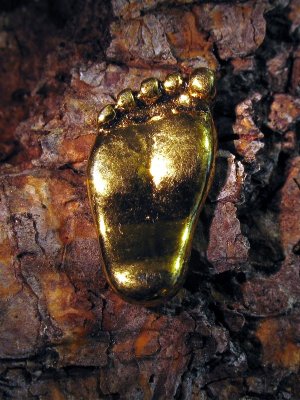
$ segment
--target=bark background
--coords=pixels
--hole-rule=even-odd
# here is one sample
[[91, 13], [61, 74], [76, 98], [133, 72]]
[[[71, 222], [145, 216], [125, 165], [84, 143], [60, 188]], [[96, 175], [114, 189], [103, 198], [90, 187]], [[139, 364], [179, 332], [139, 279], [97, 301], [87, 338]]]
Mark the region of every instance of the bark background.
[[[0, 399], [160, 399], [300, 400], [300, 278], [300, 159], [299, 155], [300, 79], [300, 0], [270, 0], [238, 2], [172, 0], [111, 0], [3, 1], [0, 5], [0, 289]], [[186, 283], [179, 295], [163, 307], [148, 309], [127, 304], [110, 291], [101, 272], [98, 245], [86, 194], [85, 175], [86, 161], [96, 134], [96, 113], [124, 87], [137, 89], [142, 79], [152, 76], [163, 78], [170, 70], [186, 71], [202, 64], [218, 69], [218, 92], [214, 111], [219, 137], [219, 151], [215, 183], [199, 222]]]

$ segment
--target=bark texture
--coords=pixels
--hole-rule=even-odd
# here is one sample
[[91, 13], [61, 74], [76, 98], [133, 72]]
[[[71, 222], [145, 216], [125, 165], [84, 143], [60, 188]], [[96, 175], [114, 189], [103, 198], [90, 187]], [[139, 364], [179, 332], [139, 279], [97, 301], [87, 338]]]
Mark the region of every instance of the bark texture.
[[[178, 0], [35, 1], [1, 1], [0, 30], [0, 378], [0, 398], [38, 400], [86, 399], [299, 400], [300, 334], [300, 158], [299, 154], [300, 82], [300, 0], [271, 0], [235, 2]], [[85, 180], [86, 162], [95, 137], [97, 111], [125, 87], [138, 88], [142, 79], [152, 76], [162, 78], [174, 70], [188, 72], [196, 66], [209, 66], [218, 70], [218, 92], [214, 112], [219, 138], [219, 150], [214, 185], [198, 224], [186, 283], [178, 296], [164, 306], [152, 309], [126, 304], [110, 291], [101, 271], [97, 237], [87, 199]]]

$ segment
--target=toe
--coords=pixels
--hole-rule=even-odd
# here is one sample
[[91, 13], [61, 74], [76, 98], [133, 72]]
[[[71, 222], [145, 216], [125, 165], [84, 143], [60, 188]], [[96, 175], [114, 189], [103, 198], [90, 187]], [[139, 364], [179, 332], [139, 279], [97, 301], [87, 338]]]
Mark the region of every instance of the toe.
[[116, 108], [117, 108], [121, 111], [127, 111], [132, 109], [136, 106], [136, 102], [132, 90], [128, 89], [124, 89], [126, 90], [121, 91], [118, 96], [117, 99]]
[[109, 104], [102, 108], [98, 116], [97, 122], [98, 120], [98, 125], [101, 126], [107, 123], [112, 121], [115, 117], [116, 116], [116, 112], [114, 106], [110, 104]]
[[138, 98], [147, 104], [153, 104], [162, 94], [161, 86], [159, 80], [155, 78], [151, 78], [144, 80], [141, 84], [140, 93], [139, 91]]
[[163, 84], [164, 89], [167, 94], [175, 94], [179, 92], [184, 86], [184, 80], [182, 76], [178, 73], [174, 73], [167, 76]]
[[189, 92], [191, 96], [206, 100], [211, 100], [215, 95], [215, 85], [216, 81], [215, 72], [207, 68], [199, 68], [193, 72], [190, 78], [188, 88], [189, 88]]

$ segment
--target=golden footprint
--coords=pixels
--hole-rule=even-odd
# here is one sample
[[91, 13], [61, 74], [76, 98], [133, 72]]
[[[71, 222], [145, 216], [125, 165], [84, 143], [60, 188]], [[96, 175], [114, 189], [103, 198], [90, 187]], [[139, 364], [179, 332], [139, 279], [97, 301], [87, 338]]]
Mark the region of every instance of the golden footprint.
[[91, 205], [97, 226], [104, 262], [104, 269], [111, 287], [125, 300], [146, 305], [153, 305], [173, 296], [183, 283], [187, 268], [193, 235], [198, 217], [212, 181], [217, 143], [215, 130], [210, 109], [210, 102], [215, 94], [215, 76], [213, 71], [205, 68], [197, 69], [187, 80], [177, 73], [169, 75], [164, 82], [151, 78], [143, 81], [139, 93], [126, 89], [119, 94], [116, 104], [104, 107], [98, 117], [99, 133], [89, 159], [88, 170], [88, 188]]

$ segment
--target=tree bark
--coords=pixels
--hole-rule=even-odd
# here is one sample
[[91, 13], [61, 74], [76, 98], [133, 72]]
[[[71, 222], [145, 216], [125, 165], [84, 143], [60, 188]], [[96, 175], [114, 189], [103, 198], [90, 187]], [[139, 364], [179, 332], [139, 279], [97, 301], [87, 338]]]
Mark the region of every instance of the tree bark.
[[[1, 2], [0, 30], [0, 314], [0, 399], [199, 399], [204, 400], [299, 399], [300, 335], [300, 158], [299, 154], [300, 82], [300, 0], [203, 1], [177, 0], [47, 1], [31, 2], [14, 0]], [[125, 303], [110, 290], [101, 271], [98, 241], [87, 198], [85, 169], [89, 153], [97, 133], [96, 116], [102, 106], [112, 101], [120, 90], [127, 87], [137, 90], [142, 79], [153, 76], [163, 79], [170, 71], [188, 72], [199, 65], [217, 69], [218, 81], [214, 113], [219, 139], [216, 177], [197, 228], [185, 286], [174, 299], [161, 307], [147, 308]]]

